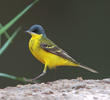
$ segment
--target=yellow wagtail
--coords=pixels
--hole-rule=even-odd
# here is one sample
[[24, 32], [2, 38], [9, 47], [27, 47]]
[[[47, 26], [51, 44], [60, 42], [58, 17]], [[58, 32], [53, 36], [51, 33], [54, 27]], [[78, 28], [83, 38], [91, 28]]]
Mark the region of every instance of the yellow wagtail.
[[28, 29], [30, 30], [25, 31], [28, 33], [32, 36], [29, 42], [29, 48], [34, 57], [44, 64], [45, 64], [45, 66], [43, 72], [39, 75], [33, 79], [31, 80], [37, 80], [37, 79], [45, 74], [47, 70], [47, 67], [51, 69], [51, 68], [55, 68], [57, 66], [74, 66], [83, 68], [89, 71], [95, 73], [99, 73], [93, 69], [90, 68], [86, 66], [84, 66], [79, 63], [74, 59], [70, 56], [69, 56], [67, 52], [66, 52], [60, 48], [54, 43], [49, 39], [48, 39], [42, 26], [41, 25], [37, 25], [37, 24], [32, 26]]

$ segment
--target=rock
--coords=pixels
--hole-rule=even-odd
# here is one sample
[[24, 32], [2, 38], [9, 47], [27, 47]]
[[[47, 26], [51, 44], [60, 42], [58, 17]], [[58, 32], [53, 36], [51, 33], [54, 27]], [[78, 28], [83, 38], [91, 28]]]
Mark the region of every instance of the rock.
[[2, 89], [0, 89], [0, 100], [110, 100], [110, 79], [96, 80], [84, 80], [72, 79], [70, 80], [65, 79], [61, 80], [58, 80], [53, 82], [43, 83], [30, 84], [24, 85], [18, 85], [15, 87], [9, 87]]

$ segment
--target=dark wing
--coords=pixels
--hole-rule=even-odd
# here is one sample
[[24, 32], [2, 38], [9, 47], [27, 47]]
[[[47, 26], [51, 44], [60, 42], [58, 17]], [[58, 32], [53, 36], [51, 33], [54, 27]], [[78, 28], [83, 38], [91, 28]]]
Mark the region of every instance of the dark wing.
[[61, 57], [70, 61], [73, 62], [77, 63], [78, 62], [71, 57], [63, 50], [57, 46], [55, 45], [43, 43], [40, 44], [41, 48], [42, 48], [46, 51], [47, 51]]

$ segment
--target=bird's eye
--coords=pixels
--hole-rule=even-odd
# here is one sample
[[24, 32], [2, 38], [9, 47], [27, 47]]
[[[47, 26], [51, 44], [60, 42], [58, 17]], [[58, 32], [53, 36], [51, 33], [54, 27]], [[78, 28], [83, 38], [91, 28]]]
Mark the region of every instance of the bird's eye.
[[31, 32], [38, 33], [38, 31], [39, 30], [35, 29]]

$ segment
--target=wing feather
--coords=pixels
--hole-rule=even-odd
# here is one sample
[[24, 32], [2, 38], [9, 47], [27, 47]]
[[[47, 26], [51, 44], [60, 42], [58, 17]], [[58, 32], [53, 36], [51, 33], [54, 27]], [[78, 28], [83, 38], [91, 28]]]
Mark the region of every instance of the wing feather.
[[49, 44], [43, 43], [40, 44], [41, 48], [42, 48], [46, 51], [47, 51], [61, 57], [70, 61], [73, 62], [77, 63], [77, 61], [75, 60], [66, 53], [68, 52], [66, 52], [60, 48], [56, 45]]

